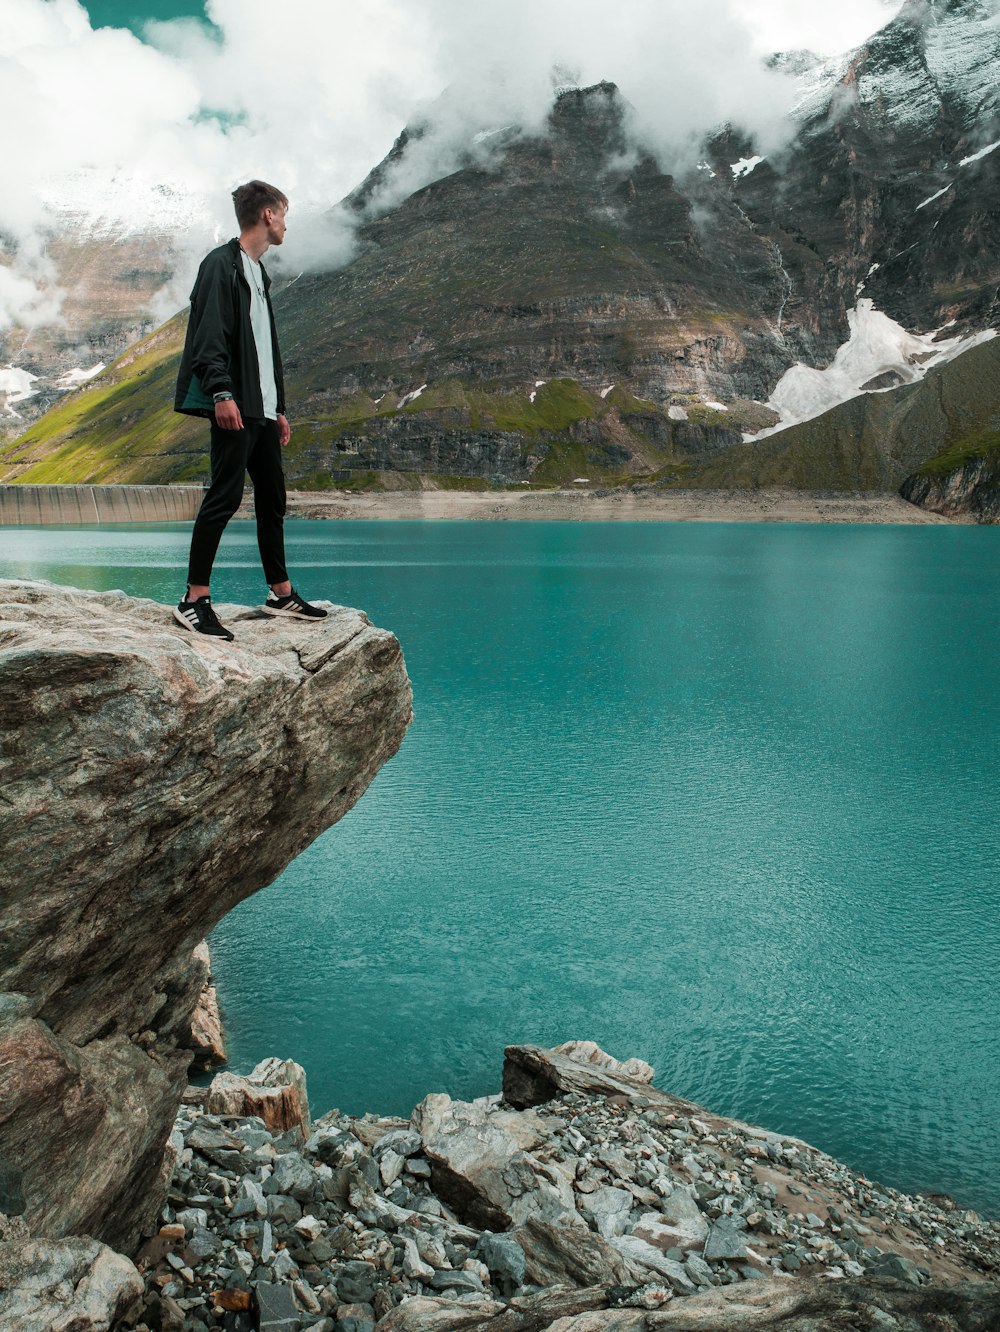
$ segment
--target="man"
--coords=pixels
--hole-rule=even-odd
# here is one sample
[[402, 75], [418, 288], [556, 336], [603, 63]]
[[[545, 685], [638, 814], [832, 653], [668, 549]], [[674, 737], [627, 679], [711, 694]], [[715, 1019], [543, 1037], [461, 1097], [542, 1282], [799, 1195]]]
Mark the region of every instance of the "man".
[[233, 198], [240, 235], [209, 253], [201, 264], [191, 298], [191, 310], [176, 392], [174, 410], [211, 419], [211, 481], [195, 521], [191, 544], [187, 592], [174, 611], [176, 620], [190, 631], [232, 641], [234, 635], [219, 622], [210, 600], [211, 571], [223, 531], [241, 503], [246, 472], [253, 482], [258, 545], [269, 590], [263, 609], [270, 614], [312, 620], [326, 618], [326, 611], [305, 601], [291, 587], [284, 561], [283, 521], [286, 501], [281, 451], [292, 435], [285, 411], [282, 366], [269, 293], [270, 281], [261, 261], [265, 250], [284, 241], [288, 200], [279, 189], [256, 179], [235, 189]]

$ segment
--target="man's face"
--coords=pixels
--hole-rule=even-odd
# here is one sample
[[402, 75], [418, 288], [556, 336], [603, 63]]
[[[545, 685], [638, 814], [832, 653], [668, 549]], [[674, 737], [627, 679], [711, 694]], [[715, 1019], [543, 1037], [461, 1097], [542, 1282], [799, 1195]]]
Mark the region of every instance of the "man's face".
[[273, 208], [266, 208], [262, 216], [267, 228], [267, 236], [269, 245], [282, 245], [286, 229], [286, 215], [287, 209], [283, 204]]

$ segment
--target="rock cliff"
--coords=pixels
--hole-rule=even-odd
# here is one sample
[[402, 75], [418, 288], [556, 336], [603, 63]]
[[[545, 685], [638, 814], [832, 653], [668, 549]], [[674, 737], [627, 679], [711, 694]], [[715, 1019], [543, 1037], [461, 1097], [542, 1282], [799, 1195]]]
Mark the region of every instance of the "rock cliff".
[[280, 622], [244, 607], [222, 612], [238, 634], [234, 645], [197, 638], [172, 625], [165, 607], [118, 593], [86, 593], [39, 583], [0, 582], [0, 793], [5, 827], [0, 849], [0, 1164], [17, 1170], [26, 1220], [33, 1234], [55, 1238], [86, 1233], [129, 1252], [163, 1198], [164, 1151], [186, 1080], [191, 1017], [207, 976], [193, 949], [237, 902], [272, 882], [295, 855], [350, 808], [401, 742], [411, 716], [411, 692], [398, 642], [355, 610], [337, 607], [321, 625]]

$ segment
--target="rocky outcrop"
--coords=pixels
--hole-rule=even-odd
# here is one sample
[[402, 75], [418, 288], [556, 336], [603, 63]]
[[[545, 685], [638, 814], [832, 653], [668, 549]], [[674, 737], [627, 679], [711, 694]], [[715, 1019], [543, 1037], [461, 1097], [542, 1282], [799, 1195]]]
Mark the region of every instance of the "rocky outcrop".
[[199, 998], [192, 1017], [188, 1044], [193, 1052], [193, 1065], [196, 1069], [205, 1070], [223, 1066], [227, 1061], [227, 1050], [217, 989], [212, 982], [210, 950], [205, 940], [195, 948], [193, 955], [195, 962], [203, 968], [204, 978]]
[[200, 1100], [210, 1114], [238, 1118], [255, 1117], [270, 1131], [279, 1135], [298, 1128], [306, 1137], [311, 1128], [305, 1073], [301, 1066], [292, 1061], [269, 1058], [259, 1063], [246, 1077], [224, 1071], [214, 1077], [207, 1091], [190, 1088], [196, 1103]]
[[293, 1332], [459, 1332], [570, 1332], [653, 1332], [656, 1328], [824, 1332], [836, 1326], [906, 1332], [984, 1332], [1000, 1323], [1000, 1222], [988, 1223], [943, 1198], [909, 1197], [881, 1187], [800, 1141], [713, 1114], [651, 1086], [648, 1064], [618, 1063], [587, 1042], [551, 1050], [526, 1045], [507, 1048], [504, 1086], [532, 1087], [526, 1109], [497, 1094], [466, 1103], [432, 1092], [404, 1119], [332, 1112], [316, 1122], [310, 1137], [269, 1132], [258, 1119], [222, 1119], [194, 1106], [182, 1108], [172, 1139], [178, 1161], [160, 1232], [139, 1255], [147, 1289], [139, 1327], [183, 1313], [209, 1327], [225, 1326], [226, 1310], [282, 1311]]
[[130, 1252], [162, 1200], [164, 1151], [186, 1079], [188, 1032], [205, 973], [191, 952], [231, 906], [273, 881], [293, 857], [356, 802], [380, 766], [397, 750], [411, 716], [411, 694], [398, 642], [357, 611], [336, 607], [322, 624], [285, 623], [239, 606], [222, 610], [238, 637], [233, 645], [199, 638], [173, 625], [167, 608], [118, 593], [86, 593], [43, 584], [2, 582], [0, 586], [0, 709], [4, 739], [0, 776], [5, 832], [0, 847], [0, 1163], [17, 1163], [31, 1232], [53, 1238], [87, 1233]]
[[932, 465], [907, 478], [900, 490], [901, 496], [911, 503], [949, 517], [966, 517], [982, 523], [1000, 523], [1000, 452], [994, 451], [987, 456], [971, 457], [950, 468]]

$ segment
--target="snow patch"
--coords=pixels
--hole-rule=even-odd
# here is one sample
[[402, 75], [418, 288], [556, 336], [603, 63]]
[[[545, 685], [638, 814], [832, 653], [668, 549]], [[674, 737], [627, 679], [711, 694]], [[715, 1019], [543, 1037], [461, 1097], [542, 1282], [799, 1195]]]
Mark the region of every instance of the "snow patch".
[[615, 386], [613, 383], [606, 388], [600, 391], [600, 397], [603, 399], [607, 398], [608, 394], [612, 391]]
[[749, 158], [741, 158], [738, 162], [731, 164], [731, 170], [735, 178], [738, 179], [749, 174], [760, 164], [766, 159], [762, 156], [753, 156]]
[[38, 390], [31, 386], [39, 377], [16, 367], [9, 365], [0, 369], [0, 393], [6, 394], [5, 410], [10, 416], [20, 417], [13, 407], [14, 403], [23, 401], [35, 395]]
[[105, 369], [105, 363], [99, 362], [89, 369], [75, 368], [66, 372], [55, 381], [54, 385], [57, 389], [66, 390], [75, 388], [93, 378]]
[[548, 381], [535, 381], [535, 387], [537, 388], [542, 386]]
[[714, 410], [726, 412], [728, 411], [728, 407], [720, 402], [710, 400], [706, 400], [704, 405], [709, 408]]
[[675, 405], [670, 405], [667, 410], [668, 417], [673, 420], [680, 421], [687, 421], [689, 418], [687, 410], [683, 406]]
[[975, 153], [968, 156], [960, 160], [959, 167], [963, 167], [974, 162], [982, 159], [1000, 147], [1000, 140], [999, 140], [988, 145]]
[[589, 484], [589, 478], [583, 477], [573, 478], [573, 484]]
[[417, 399], [429, 385], [425, 383], [415, 390], [408, 393], [401, 399], [398, 409], [401, 409]]
[[924, 208], [937, 199], [941, 197], [951, 189], [953, 183], [949, 182], [947, 185], [917, 205], [915, 211], [919, 211]]
[[514, 124], [508, 124], [495, 129], [480, 131], [473, 136], [472, 143], [476, 145], [487, 143], [498, 136], [505, 135], [518, 129]]
[[709, 163], [705, 161], [702, 161], [697, 164], [697, 170], [707, 172], [710, 178], [715, 178], [716, 174]]
[[872, 299], [862, 299], [848, 315], [850, 338], [839, 349], [830, 365], [821, 371], [800, 363], [787, 370], [778, 383], [767, 405], [780, 415], [779, 423], [751, 436], [759, 440], [795, 424], [810, 420], [865, 391], [862, 386], [877, 376], [893, 372], [903, 382], [911, 383], [920, 380], [929, 368], [949, 361], [960, 353], [995, 337], [997, 332], [991, 329], [969, 336], [936, 340], [942, 329], [926, 334], [911, 334], [887, 315], [876, 310]]

